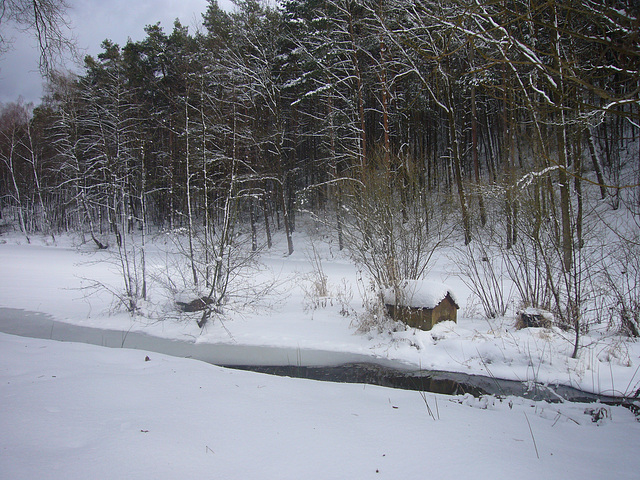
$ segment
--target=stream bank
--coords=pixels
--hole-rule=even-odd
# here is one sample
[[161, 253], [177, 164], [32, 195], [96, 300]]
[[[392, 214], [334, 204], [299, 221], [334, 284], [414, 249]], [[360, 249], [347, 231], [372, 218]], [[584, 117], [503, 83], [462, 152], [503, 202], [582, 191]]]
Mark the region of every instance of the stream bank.
[[534, 400], [588, 402], [598, 401], [610, 404], [628, 404], [627, 399], [593, 394], [562, 385], [547, 386], [530, 382], [522, 382], [454, 372], [416, 370], [414, 366], [379, 357], [356, 353], [308, 349], [303, 350], [287, 347], [200, 343], [184, 340], [175, 340], [156, 337], [133, 331], [120, 331], [88, 327], [61, 322], [46, 314], [10, 308], [0, 308], [0, 332], [27, 337], [93, 344], [113, 348], [129, 348], [200, 360], [215, 365], [261, 373], [332, 382], [369, 384], [393, 388], [454, 395], [462, 394], [508, 396], [517, 396]]

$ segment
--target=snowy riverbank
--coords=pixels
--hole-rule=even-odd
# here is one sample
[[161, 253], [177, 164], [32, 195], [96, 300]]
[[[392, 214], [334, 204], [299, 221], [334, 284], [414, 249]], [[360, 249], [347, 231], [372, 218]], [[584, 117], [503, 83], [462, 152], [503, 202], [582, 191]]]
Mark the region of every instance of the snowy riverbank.
[[0, 418], [0, 473], [3, 478], [39, 479], [82, 478], [118, 479], [127, 478], [170, 479], [174, 478], [355, 479], [421, 477], [427, 473], [441, 479], [477, 478], [508, 479], [561, 478], [565, 480], [592, 478], [633, 479], [640, 468], [640, 457], [636, 454], [640, 425], [628, 409], [575, 403], [551, 404], [520, 399], [454, 397], [369, 386], [308, 381], [225, 369], [191, 359], [182, 359], [149, 352], [43, 340], [0, 334], [0, 396], [3, 408]]
[[[565, 382], [595, 390], [621, 392], [637, 388], [638, 345], [603, 336], [586, 345], [579, 360], [569, 360], [567, 339], [557, 330], [529, 329], [514, 331], [511, 318], [492, 323], [463, 313], [471, 311], [463, 284], [448, 276], [462, 304], [458, 324], [445, 323], [430, 332], [412, 331], [356, 333], [352, 316], [343, 316], [331, 298], [320, 308], [310, 308], [303, 289], [311, 266], [303, 251], [287, 258], [276, 249], [263, 255], [264, 274], [278, 277], [280, 301], [269, 300], [270, 308], [218, 319], [201, 332], [192, 319], [157, 316], [164, 304], [161, 290], [153, 290], [145, 317], [112, 311], [112, 296], [90, 288], [96, 281], [117, 289], [119, 278], [111, 269], [108, 253], [74, 245], [71, 238], [58, 239], [56, 245], [24, 244], [14, 237], [0, 246], [0, 316], [21, 335], [46, 336], [42, 339], [0, 334], [0, 395], [2, 399], [0, 475], [4, 478], [45, 479], [74, 478], [178, 478], [352, 479], [419, 477], [427, 472], [440, 479], [467, 477], [539, 479], [636, 478], [640, 463], [635, 447], [640, 439], [640, 424], [628, 409], [570, 402], [551, 404], [519, 398], [453, 396], [359, 385], [292, 379], [226, 369], [187, 358], [176, 358], [144, 349], [151, 344], [169, 346], [169, 353], [181, 354], [179, 345], [205, 352], [217, 351], [226, 362], [235, 354], [242, 363], [265, 364], [278, 362], [295, 365], [336, 362], [356, 359], [525, 380]], [[325, 272], [332, 287], [356, 282], [358, 272], [328, 247], [322, 251]], [[86, 341], [90, 331], [94, 345], [49, 340], [77, 333], [79, 341]], [[350, 309], [362, 308], [358, 290], [354, 288]], [[159, 244], [154, 246], [158, 265], [163, 254]], [[441, 277], [447, 275], [441, 266], [432, 273]], [[42, 315], [10, 309], [38, 310]], [[100, 345], [137, 348], [104, 348]]]
[[[42, 312], [53, 316], [56, 321], [87, 327], [137, 334], [195, 343], [235, 346], [235, 351], [260, 352], [260, 346], [286, 351], [291, 363], [318, 361], [311, 352], [322, 352], [338, 359], [353, 358], [405, 364], [410, 368], [449, 371], [552, 385], [562, 384], [593, 393], [622, 396], [631, 394], [640, 388], [640, 343], [596, 332], [583, 336], [579, 358], [570, 359], [572, 334], [555, 329], [530, 328], [516, 331], [513, 316], [491, 320], [482, 319], [473, 309], [473, 299], [464, 284], [449, 270], [444, 255], [435, 265], [429, 277], [453, 285], [461, 307], [457, 325], [446, 321], [428, 332], [412, 329], [392, 331], [356, 333], [354, 316], [362, 309], [362, 289], [357, 269], [328, 241], [313, 246], [321, 258], [332, 295], [321, 305], [310, 305], [307, 289], [312, 268], [309, 256], [312, 238], [303, 233], [296, 238], [297, 250], [291, 257], [283, 255], [284, 247], [278, 244], [262, 255], [259, 276], [278, 285], [270, 297], [261, 299], [263, 306], [227, 316], [223, 322], [217, 319], [201, 331], [193, 319], [177, 316], [166, 292], [159, 288], [152, 290], [149, 302], [143, 305], [143, 315], [132, 316], [113, 310], [113, 296], [105, 289], [94, 289], [96, 283], [117, 290], [121, 281], [114, 269], [110, 252], [96, 251], [89, 245], [79, 245], [73, 237], [59, 237], [53, 246], [45, 239], [34, 239], [29, 246], [17, 236], [9, 237], [0, 247], [0, 263], [4, 272], [0, 279], [0, 306]], [[170, 248], [157, 239], [149, 248], [149, 263], [160, 277]], [[255, 365], [273, 362], [257, 353], [250, 358]], [[343, 316], [346, 302], [351, 314]]]

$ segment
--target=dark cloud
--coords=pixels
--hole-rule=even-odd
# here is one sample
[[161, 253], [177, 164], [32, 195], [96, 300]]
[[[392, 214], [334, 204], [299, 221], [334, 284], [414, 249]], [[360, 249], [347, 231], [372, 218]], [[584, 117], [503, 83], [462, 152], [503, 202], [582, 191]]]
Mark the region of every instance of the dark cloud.
[[[111, 0], [107, 2], [100, 0], [71, 0], [69, 15], [73, 35], [77, 38], [78, 47], [83, 54], [95, 55], [101, 51], [100, 44], [107, 38], [120, 45], [124, 45], [130, 37], [134, 42], [145, 37], [144, 26], [160, 22], [167, 34], [171, 31], [176, 17], [193, 32], [193, 25], [201, 23], [201, 14], [205, 11], [208, 4], [208, 0]], [[7, 35], [4, 30], [9, 31], [9, 25], [2, 24], [3, 36], [14, 39], [12, 49], [0, 56], [0, 102], [15, 101], [20, 95], [27, 101], [38, 103], [42, 94], [42, 80], [38, 72], [38, 53], [35, 42], [29, 35], [15, 31]], [[218, 3], [224, 8], [231, 9], [231, 0], [223, 0]]]

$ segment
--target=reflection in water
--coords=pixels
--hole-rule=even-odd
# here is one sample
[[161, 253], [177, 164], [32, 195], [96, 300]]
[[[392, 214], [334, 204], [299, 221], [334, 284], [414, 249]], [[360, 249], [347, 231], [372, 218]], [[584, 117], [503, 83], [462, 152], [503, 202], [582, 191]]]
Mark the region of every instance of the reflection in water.
[[262, 373], [299, 378], [342, 383], [356, 383], [376, 385], [393, 388], [454, 395], [469, 393], [478, 396], [489, 393], [479, 387], [439, 375], [435, 372], [420, 371], [416, 372], [408, 372], [371, 363], [350, 363], [337, 366], [317, 366], [313, 367], [288, 365], [284, 366], [229, 366], [227, 367]]
[[452, 395], [470, 394], [477, 397], [484, 395], [509, 396], [517, 396], [537, 400], [545, 400], [550, 402], [571, 401], [589, 402], [600, 401], [616, 404], [621, 399], [591, 394], [561, 385], [545, 386], [540, 384], [519, 382], [463, 373], [419, 370], [415, 371], [401, 370], [393, 367], [371, 363], [350, 363], [337, 366], [297, 366], [293, 365], [277, 366], [226, 365], [233, 368], [283, 376], [344, 383], [359, 383], [411, 390]]

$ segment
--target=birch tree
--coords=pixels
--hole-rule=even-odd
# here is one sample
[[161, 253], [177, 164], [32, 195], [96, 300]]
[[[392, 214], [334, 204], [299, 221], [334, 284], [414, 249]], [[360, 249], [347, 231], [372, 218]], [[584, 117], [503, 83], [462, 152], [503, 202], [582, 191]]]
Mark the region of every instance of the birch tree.
[[140, 180], [145, 177], [141, 167], [141, 146], [139, 142], [139, 124], [136, 105], [123, 70], [121, 54], [118, 46], [106, 41], [102, 44], [105, 51], [99, 55], [98, 62], [89, 57], [87, 61], [88, 73], [81, 81], [81, 93], [83, 97], [85, 108], [78, 120], [85, 132], [82, 138], [81, 149], [89, 168], [86, 172], [101, 193], [99, 201], [107, 213], [109, 227], [115, 239], [116, 253], [115, 257], [123, 279], [124, 293], [117, 296], [124, 307], [132, 313], [136, 311], [138, 300], [146, 297], [146, 287], [145, 250], [144, 245], [138, 245], [136, 237], [137, 229], [145, 214], [138, 200], [145, 197]]
[[0, 155], [5, 167], [4, 171], [6, 182], [10, 186], [4, 194], [10, 198], [10, 203], [15, 211], [19, 222], [20, 229], [28, 243], [30, 243], [29, 231], [26, 220], [27, 208], [25, 201], [24, 183], [22, 177], [24, 168], [21, 159], [21, 148], [22, 138], [25, 134], [29, 120], [26, 109], [21, 104], [9, 104], [3, 108], [0, 114]]

